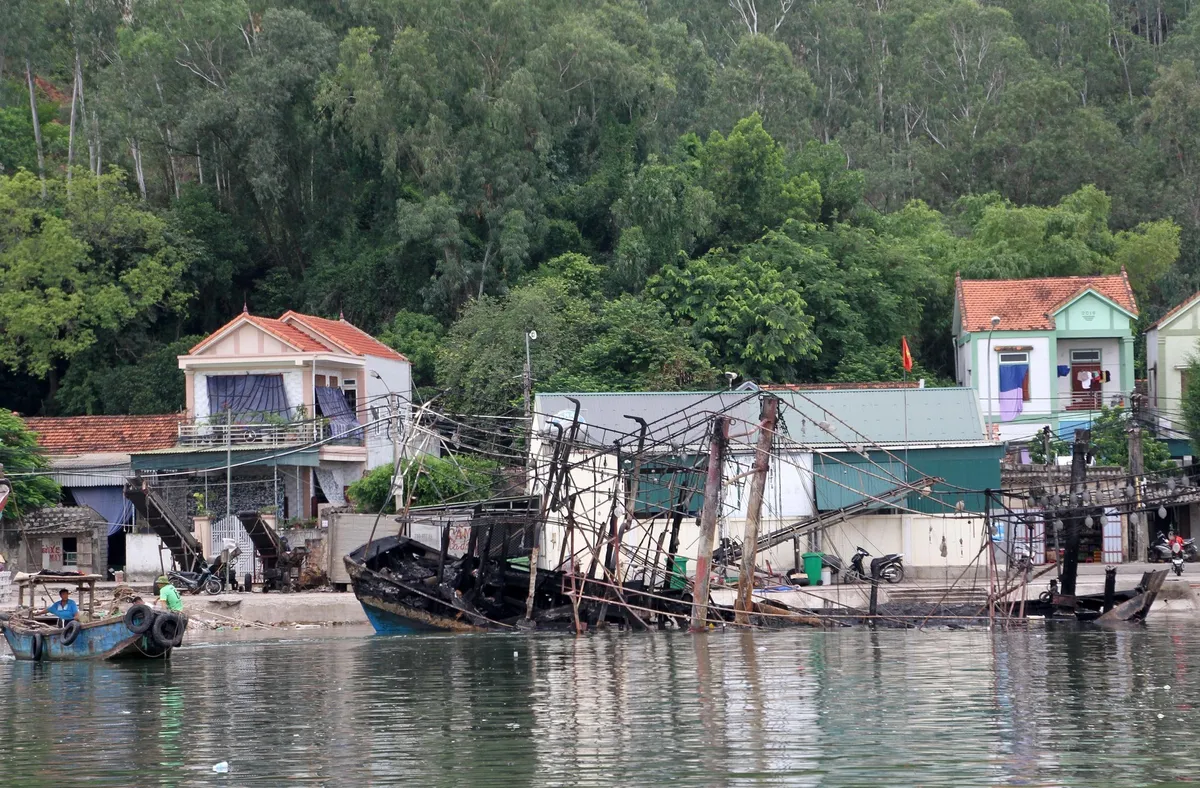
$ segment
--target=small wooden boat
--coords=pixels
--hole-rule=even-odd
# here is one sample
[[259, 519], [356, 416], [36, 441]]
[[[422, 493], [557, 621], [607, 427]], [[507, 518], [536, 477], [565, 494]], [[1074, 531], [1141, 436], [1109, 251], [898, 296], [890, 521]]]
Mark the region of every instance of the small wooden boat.
[[[116, 659], [165, 659], [181, 643], [188, 619], [182, 614], [156, 610], [144, 604], [133, 605], [121, 616], [95, 619], [94, 590], [95, 576], [39, 574], [18, 578], [19, 603], [24, 601], [24, 590], [29, 588], [31, 604], [12, 614], [0, 614], [0, 630], [17, 660], [34, 661], [70, 661]], [[87, 606], [80, 610], [79, 618], [64, 624], [53, 617], [33, 615], [34, 588], [38, 585], [89, 587]]]

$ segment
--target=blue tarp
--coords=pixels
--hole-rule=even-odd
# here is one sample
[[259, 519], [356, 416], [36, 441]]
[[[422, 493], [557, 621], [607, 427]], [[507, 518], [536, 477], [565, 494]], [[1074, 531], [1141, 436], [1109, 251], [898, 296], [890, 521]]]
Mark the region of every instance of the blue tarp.
[[251, 374], [247, 375], [210, 375], [207, 379], [209, 403], [209, 415], [214, 416], [230, 410], [236, 422], [263, 422], [267, 413], [287, 419], [288, 409], [282, 374]]
[[335, 387], [315, 387], [317, 403], [322, 416], [329, 419], [333, 437], [348, 437], [361, 439], [362, 433], [358, 420], [346, 401], [343, 391]]
[[1012, 390], [1022, 388], [1026, 376], [1028, 372], [1028, 364], [1008, 364], [999, 366], [999, 391], [1003, 392]]
[[123, 526], [133, 522], [133, 503], [125, 498], [121, 486], [99, 486], [97, 487], [71, 487], [70, 491], [78, 505], [90, 507], [102, 516], [108, 524], [108, 535], [110, 536], [120, 531]]

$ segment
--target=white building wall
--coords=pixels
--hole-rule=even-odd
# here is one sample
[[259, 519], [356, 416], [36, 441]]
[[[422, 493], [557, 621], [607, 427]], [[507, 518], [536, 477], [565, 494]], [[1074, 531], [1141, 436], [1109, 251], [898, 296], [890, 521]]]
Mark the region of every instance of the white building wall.
[[173, 566], [173, 559], [169, 550], [161, 547], [161, 540], [156, 534], [141, 534], [127, 533], [125, 537], [126, 543], [126, 558], [125, 571], [127, 580], [142, 581], [155, 578], [162, 574], [163, 568], [170, 570]]
[[1017, 337], [993, 338], [989, 345], [986, 334], [981, 334], [976, 344], [981, 363], [977, 365], [981, 408], [985, 419], [990, 418], [994, 423], [1000, 420], [999, 381], [999, 354], [997, 347], [1029, 347], [1030, 402], [1024, 403], [1022, 415], [1051, 414], [1052, 404], [1050, 342], [1047, 337]]
[[1146, 350], [1146, 364], [1148, 383], [1149, 404], [1153, 407], [1159, 407], [1159, 381], [1163, 371], [1159, 366], [1159, 350], [1158, 343], [1159, 333], [1157, 328], [1152, 328], [1145, 334]]
[[[406, 424], [411, 418], [412, 391], [411, 368], [410, 362], [367, 356], [366, 369], [359, 384], [360, 399], [365, 410], [360, 416], [364, 424], [370, 421], [373, 413], [384, 418], [388, 415], [389, 391], [398, 394], [401, 401], [401, 417]], [[366, 431], [367, 456], [367, 467], [372, 468], [392, 462], [391, 437], [386, 424], [381, 424]], [[380, 376], [379, 380], [369, 373], [375, 370]]]

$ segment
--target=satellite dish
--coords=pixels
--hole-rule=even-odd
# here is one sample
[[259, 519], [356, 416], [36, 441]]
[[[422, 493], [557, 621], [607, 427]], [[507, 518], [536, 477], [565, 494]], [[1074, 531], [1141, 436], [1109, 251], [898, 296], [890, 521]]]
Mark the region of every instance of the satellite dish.
[[530, 330], [528, 333], [528, 338], [531, 340], [536, 340], [538, 337], [536, 330]]

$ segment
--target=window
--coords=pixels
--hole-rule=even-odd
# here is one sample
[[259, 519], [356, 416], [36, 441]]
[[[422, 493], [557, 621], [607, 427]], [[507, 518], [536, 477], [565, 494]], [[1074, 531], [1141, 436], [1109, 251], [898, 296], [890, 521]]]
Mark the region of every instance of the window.
[[1070, 353], [1070, 359], [1072, 364], [1101, 364], [1101, 350], [1072, 350]]
[[1181, 389], [1181, 397], [1186, 396], [1188, 390], [1189, 380], [1188, 371], [1183, 369], [1180, 373]]
[[355, 379], [344, 379], [342, 387], [344, 397], [351, 412], [357, 412], [357, 387]]
[[326, 386], [326, 376], [319, 374], [315, 376], [315, 387], [322, 387]]
[[1024, 365], [1027, 367], [1022, 383], [1022, 401], [1029, 402], [1031, 398], [1030, 393], [1030, 381], [1031, 375], [1028, 368], [1029, 362], [1029, 353], [1026, 351], [1015, 352], [1011, 351], [999, 352], [999, 363], [1001, 366]]

